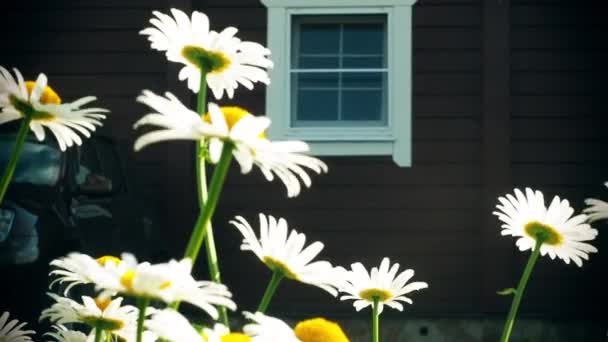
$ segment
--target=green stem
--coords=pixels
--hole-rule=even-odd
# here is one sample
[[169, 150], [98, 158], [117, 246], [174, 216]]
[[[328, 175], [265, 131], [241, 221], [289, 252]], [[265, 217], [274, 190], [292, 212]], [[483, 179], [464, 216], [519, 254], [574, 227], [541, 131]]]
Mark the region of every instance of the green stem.
[[[201, 153], [204, 146], [204, 142], [198, 142], [196, 145], [195, 158], [197, 190], [199, 206], [199, 210], [202, 210], [207, 196], [207, 188], [205, 172], [205, 160]], [[206, 113], [206, 98], [207, 88], [206, 77], [207, 73], [201, 69], [201, 76], [199, 92], [197, 96], [197, 112], [200, 116], [204, 116]]]
[[139, 313], [138, 313], [136, 342], [142, 342], [142, 338], [143, 334], [145, 317], [146, 309], [149, 304], [150, 300], [146, 298], [138, 298], [138, 305]]
[[522, 276], [517, 287], [515, 295], [513, 299], [507, 319], [504, 326], [502, 336], [500, 340], [502, 342], [508, 342], [513, 328], [517, 312], [527, 284], [529, 278], [540, 253], [540, 249], [543, 242], [541, 239], [537, 239], [534, 249], [529, 258], [525, 268]]
[[233, 146], [229, 142], [225, 142], [222, 151], [220, 159], [216, 167], [211, 181], [208, 199], [203, 208], [196, 223], [191, 236], [184, 256], [191, 259], [193, 264], [196, 262], [206, 231], [206, 227], [209, 223], [211, 218], [214, 213], [229, 167], [232, 157]]
[[18, 132], [13, 150], [7, 166], [3, 174], [0, 185], [0, 204], [2, 204], [9, 185], [13, 177], [14, 172], [20, 155], [23, 149], [23, 147], [29, 131], [29, 125], [31, 121], [31, 118], [26, 116], [27, 117], [23, 118]]
[[378, 342], [380, 341], [379, 334], [379, 300], [377, 297], [373, 297], [372, 316], [372, 342]]
[[257, 309], [258, 312], [264, 313], [267, 309], [275, 292], [284, 276], [281, 271], [274, 271], [270, 281], [266, 289], [262, 299]]
[[103, 330], [99, 328], [95, 328], [95, 335], [94, 342], [101, 342], [101, 339]]
[[[200, 153], [205, 149], [204, 142], [201, 141], [196, 144], [195, 159], [196, 170], [197, 188], [199, 206], [199, 210], [203, 210], [204, 206], [208, 199], [208, 193], [204, 154]], [[206, 238], [204, 240], [209, 272], [211, 280], [217, 283], [222, 283], [219, 267], [219, 264], [211, 221], [211, 219], [205, 226], [205, 232]], [[199, 91], [197, 98], [197, 112], [203, 117], [206, 113], [206, 100], [207, 86], [206, 77], [207, 73], [201, 68], [201, 75]], [[224, 325], [229, 327], [227, 311], [225, 307], [219, 307], [220, 318]]]

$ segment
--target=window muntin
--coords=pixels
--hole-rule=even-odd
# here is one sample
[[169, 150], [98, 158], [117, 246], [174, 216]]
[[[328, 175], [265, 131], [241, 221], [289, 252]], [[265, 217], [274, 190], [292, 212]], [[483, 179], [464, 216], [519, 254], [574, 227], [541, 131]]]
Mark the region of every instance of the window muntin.
[[291, 91], [291, 127], [386, 127], [388, 123], [388, 114], [387, 17], [383, 14], [371, 15], [293, 15], [292, 23], [291, 65], [289, 71]]

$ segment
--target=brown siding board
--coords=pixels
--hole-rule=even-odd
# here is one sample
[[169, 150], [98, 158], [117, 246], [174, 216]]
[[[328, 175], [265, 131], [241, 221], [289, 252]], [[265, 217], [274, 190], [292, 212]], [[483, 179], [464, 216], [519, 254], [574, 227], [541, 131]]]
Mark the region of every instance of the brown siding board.
[[[36, 8], [37, 9], [10, 10], [2, 14], [5, 15], [23, 17], [27, 17], [29, 22], [35, 22], [38, 24], [34, 26], [25, 25], [19, 29], [25, 32], [34, 32], [42, 30], [57, 31], [69, 30], [73, 31], [90, 30], [108, 30], [131, 29], [137, 32], [141, 30], [147, 25], [148, 21], [152, 16], [152, 11], [149, 9], [111, 9], [104, 8], [88, 9], [66, 8], [50, 8], [46, 9]], [[69, 18], [69, 20], [56, 20], [60, 17], [65, 18]]]
[[243, 208], [255, 203], [260, 193], [265, 193], [267, 197], [264, 201], [264, 206], [272, 208], [297, 208], [301, 210], [312, 208], [356, 208], [360, 209], [373, 208], [407, 208], [418, 209], [423, 208], [470, 209], [475, 207], [478, 203], [478, 188], [474, 186], [448, 186], [444, 185], [438, 186], [366, 185], [360, 185], [354, 186], [350, 185], [342, 186], [327, 185], [310, 189], [296, 198], [286, 202], [284, 190], [276, 185], [271, 194], [268, 184], [254, 185], [237, 185], [227, 184], [225, 188], [225, 194], [220, 201], [221, 205], [231, 208]]
[[107, 0], [102, 1], [92, 0], [55, 0], [51, 2], [44, 1], [30, 2], [11, 2], [3, 5], [6, 9], [25, 8], [46, 9], [50, 10], [61, 9], [86, 8], [91, 9], [99, 9], [112, 8], [118, 10], [122, 10], [132, 8], [151, 8], [158, 9], [163, 7], [165, 2], [164, 0]]
[[608, 122], [606, 119], [594, 117], [570, 118], [531, 118], [522, 117], [513, 119], [513, 141], [523, 140], [532, 141], [574, 141], [599, 140], [605, 137], [606, 133], [604, 128]]
[[567, 164], [561, 163], [558, 168], [554, 163], [540, 163], [519, 163], [511, 165], [514, 179], [523, 179], [530, 184], [541, 186], [548, 185], [587, 185], [595, 187], [605, 181], [605, 172], [602, 168], [592, 164]]
[[602, 36], [602, 30], [598, 28], [591, 31], [582, 36], [579, 30], [566, 27], [551, 27], [529, 28], [512, 28], [512, 37], [513, 47], [515, 50], [524, 49], [542, 50], [551, 49], [564, 49], [581, 50], [592, 49], [597, 46], [598, 38]]
[[413, 143], [413, 161], [414, 165], [429, 164], [439, 164], [454, 163], [458, 164], [462, 163], [479, 162], [480, 158], [479, 144], [478, 141], [469, 141], [465, 142], [461, 141], [420, 141]]
[[511, 99], [512, 107], [512, 117], [557, 117], [580, 118], [587, 116], [596, 116], [601, 115], [605, 111], [601, 108], [606, 108], [606, 104], [598, 100], [597, 96], [589, 95], [512, 95]]
[[515, 4], [512, 9], [512, 26], [517, 27], [527, 26], [532, 27], [562, 26], [572, 27], [593, 25], [602, 25], [603, 18], [597, 15], [593, 15], [594, 6], [581, 6], [575, 3], [568, 5], [559, 4], [561, 5], [537, 3], [538, 4]]
[[605, 151], [608, 146], [608, 142], [604, 141], [591, 141], [587, 142], [573, 141], [520, 141], [518, 142], [513, 142], [513, 152], [512, 161], [518, 163], [533, 163], [533, 162], [562, 164], [569, 163], [597, 163], [599, 166], [605, 158], [597, 151]]
[[465, 50], [447, 50], [443, 51], [421, 50], [413, 50], [413, 68], [415, 73], [426, 72], [478, 72], [481, 58], [479, 51], [473, 50], [469, 51]]
[[569, 71], [561, 72], [557, 71], [545, 72], [538, 71], [534, 72], [526, 71], [528, 72], [512, 72], [512, 89], [514, 95], [583, 95], [590, 94], [601, 91], [594, 82], [590, 82], [594, 77], [594, 72], [590, 71]]
[[413, 39], [414, 49], [431, 49], [442, 50], [446, 49], [453, 50], [462, 50], [479, 49], [480, 36], [481, 32], [478, 28], [430, 28], [424, 27], [414, 30], [413, 35]]
[[415, 6], [414, 11], [413, 22], [414, 28], [427, 27], [446, 27], [451, 28], [456, 27], [460, 28], [465, 27], [469, 27], [478, 28], [481, 20], [481, 10], [479, 6], [475, 4], [469, 5], [453, 6], [437, 5]]
[[[11, 52], [4, 54], [3, 58], [6, 65], [17, 66], [26, 70], [43, 70], [47, 73], [51, 74], [60, 75], [114, 74], [155, 73], [161, 73], [164, 67], [165, 59], [163, 55], [157, 52], [108, 52], [104, 53], [94, 52], [85, 52], [81, 53], [67, 52], [59, 51], [61, 52], [45, 53], [42, 59], [39, 53], [31, 53]], [[91, 61], [95, 62], [93, 65]]]
[[[356, 233], [369, 232], [372, 227], [387, 231], [441, 233], [447, 226], [451, 227], [449, 232], [462, 232], [466, 234], [477, 222], [478, 209], [401, 209], [369, 208], [364, 211], [353, 208], [334, 209], [330, 208], [311, 208], [304, 211], [287, 208], [280, 209], [260, 207], [262, 208], [244, 208], [237, 213], [247, 219], [250, 223], [258, 221], [258, 214], [262, 212], [277, 217], [283, 217], [290, 223], [290, 227], [304, 232], [312, 230], [321, 225], [328, 231], [340, 231]], [[224, 226], [228, 229], [236, 229], [226, 223], [234, 218], [231, 212], [221, 211], [218, 217], [218, 222], [224, 222], [219, 226]]]
[[550, 50], [546, 51], [524, 50], [517, 50], [512, 53], [512, 70], [517, 71], [590, 71], [597, 67], [597, 63], [608, 58], [608, 51], [587, 51], [565, 50]]
[[432, 73], [414, 73], [413, 82], [416, 86], [414, 90], [414, 96], [421, 95], [473, 95], [479, 93], [480, 73], [456, 73], [434, 72]]
[[[363, 184], [368, 185], [381, 184], [420, 185], [424, 184], [443, 185], [475, 185], [480, 183], [479, 167], [473, 163], [466, 164], [438, 165], [421, 165], [415, 168], [398, 168], [390, 159], [374, 160], [374, 168], [369, 167], [370, 161], [353, 161], [348, 159], [343, 162], [336, 162], [335, 158], [323, 159], [328, 165], [330, 172], [313, 178], [313, 184], [317, 186], [333, 185]], [[228, 176], [232, 184], [248, 184], [263, 183], [262, 177], [257, 171], [253, 177], [241, 176], [239, 170], [232, 168]], [[336, 170], [348, 170], [348, 172], [333, 172]]]
[[472, 95], [468, 96], [454, 95], [419, 95], [415, 97], [412, 111], [415, 118], [424, 117], [437, 117], [456, 118], [479, 117], [481, 109], [478, 96]]
[[137, 32], [116, 30], [112, 31], [108, 30], [84, 31], [79, 30], [75, 31], [37, 32], [36, 36], [36, 40], [46, 42], [43, 44], [33, 44], [19, 36], [10, 35], [4, 39], [4, 44], [17, 48], [19, 51], [44, 53], [55, 52], [134, 52], [147, 51], [149, 48], [149, 44], [144, 37], [138, 35]]

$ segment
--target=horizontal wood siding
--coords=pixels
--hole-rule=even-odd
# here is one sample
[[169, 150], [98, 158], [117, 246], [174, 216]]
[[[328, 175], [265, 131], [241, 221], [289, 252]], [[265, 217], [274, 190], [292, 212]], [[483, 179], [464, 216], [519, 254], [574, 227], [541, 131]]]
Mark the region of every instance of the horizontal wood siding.
[[[513, 1], [512, 8], [511, 72], [512, 136], [512, 160], [511, 167], [514, 185], [520, 187], [529, 186], [545, 191], [547, 202], [555, 195], [568, 199], [576, 210], [582, 210], [584, 197], [607, 197], [602, 184], [608, 178], [608, 164], [605, 154], [608, 143], [606, 105], [604, 100], [605, 62], [608, 55], [605, 36], [601, 34], [607, 27], [597, 4], [567, 1]], [[530, 284], [523, 312], [532, 315], [547, 314], [565, 316], [605, 316], [600, 309], [607, 299], [603, 285], [599, 284], [608, 259], [603, 251], [608, 247], [608, 240], [598, 222], [599, 238], [594, 244], [600, 251], [581, 269], [545, 258], [541, 259]], [[516, 252], [512, 278], [515, 284], [528, 254]]]

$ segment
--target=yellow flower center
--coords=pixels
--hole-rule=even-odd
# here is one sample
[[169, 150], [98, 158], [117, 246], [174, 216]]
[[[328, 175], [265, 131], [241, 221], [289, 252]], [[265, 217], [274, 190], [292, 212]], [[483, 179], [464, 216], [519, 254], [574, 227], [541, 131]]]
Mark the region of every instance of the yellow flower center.
[[[39, 102], [43, 104], [61, 104], [61, 99], [58, 95], [51, 87], [47, 85], [44, 89], [41, 95]], [[32, 81], [26, 81], [25, 84], [28, 94], [32, 95], [31, 94], [35, 86], [36, 82]]]
[[[232, 129], [240, 120], [246, 116], [251, 115], [248, 111], [240, 107], [234, 106], [223, 106], [219, 108], [223, 115], [227, 125], [229, 129]], [[209, 113], [206, 113], [203, 118], [204, 122], [211, 123], [211, 117]], [[264, 131], [257, 136], [260, 138], [266, 139], [266, 133]]]
[[[12, 106], [24, 117], [28, 117], [33, 121], [52, 121], [57, 117], [52, 113], [46, 111], [42, 111], [34, 109], [30, 102], [19, 98], [11, 94], [9, 96], [9, 100]], [[47, 85], [44, 89], [40, 97], [39, 102], [43, 104], [61, 104], [61, 99], [53, 89]], [[26, 81], [25, 84], [26, 90], [30, 96], [35, 86], [36, 82], [32, 81]]]
[[552, 245], [561, 245], [564, 240], [563, 235], [554, 228], [550, 226], [537, 221], [533, 221], [525, 224], [524, 230], [528, 236], [538, 241], [539, 239], [543, 244]]
[[240, 333], [230, 333], [225, 335], [224, 335], [220, 338], [221, 342], [250, 342], [251, 338], [248, 336], [244, 334]]
[[379, 300], [379, 302], [383, 302], [388, 300], [393, 297], [393, 294], [389, 291], [385, 289], [375, 288], [368, 288], [370, 289], [365, 289], [359, 292], [359, 296], [363, 299], [372, 302], [375, 298]]
[[98, 308], [103, 311], [108, 307], [111, 302], [112, 301], [110, 297], [97, 297], [96, 299], [95, 297], [95, 302]]
[[298, 280], [298, 278], [297, 274], [292, 271], [287, 265], [280, 260], [274, 258], [269, 256], [264, 256], [263, 261], [271, 270], [280, 272], [286, 277], [291, 279]]
[[201, 47], [193, 46], [185, 46], [181, 52], [182, 56], [188, 61], [197, 67], [209, 73], [219, 74], [226, 70], [231, 64], [230, 58], [221, 52], [207, 50]]
[[121, 276], [120, 280], [121, 284], [126, 288], [130, 290], [132, 289], [133, 285], [133, 283], [136, 273], [134, 270], [128, 270]]
[[349, 342], [349, 340], [341, 328], [337, 323], [321, 318], [315, 318], [303, 321], [302, 321], [297, 324], [294, 331], [298, 339], [299, 339], [303, 342]]
[[117, 265], [121, 263], [122, 262], [120, 258], [114, 256], [106, 255], [108, 256], [103, 256], [95, 260], [102, 266], [106, 266], [108, 262], [111, 262]]

